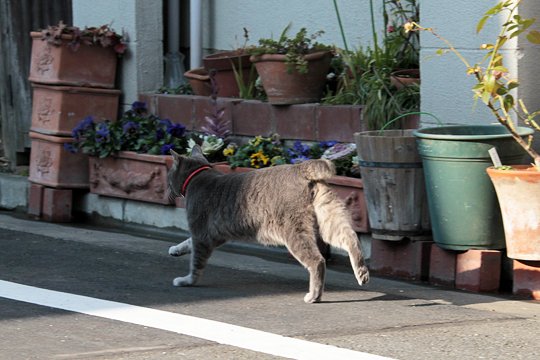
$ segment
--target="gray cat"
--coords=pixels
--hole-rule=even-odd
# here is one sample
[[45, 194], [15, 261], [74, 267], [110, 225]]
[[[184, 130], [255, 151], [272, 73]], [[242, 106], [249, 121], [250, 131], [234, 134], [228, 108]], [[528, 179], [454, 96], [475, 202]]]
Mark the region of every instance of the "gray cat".
[[215, 248], [230, 240], [256, 241], [265, 245], [284, 245], [288, 250], [310, 273], [309, 291], [304, 298], [305, 303], [319, 302], [323, 292], [325, 272], [325, 261], [317, 245], [318, 238], [331, 245], [347, 251], [359, 285], [369, 282], [369, 275], [357, 237], [350, 223], [350, 216], [342, 201], [331, 191], [325, 180], [335, 175], [334, 165], [328, 160], [311, 160], [295, 165], [282, 165], [244, 173], [224, 174], [214, 170], [202, 154], [200, 147], [195, 146], [190, 157], [182, 156], [172, 151], [174, 163], [168, 175], [169, 188], [174, 196], [185, 196], [188, 222], [192, 237], [170, 248], [168, 253], [174, 257], [191, 253], [190, 273], [186, 276], [175, 278], [173, 282], [174, 286], [194, 286], [201, 275], [209, 257]]

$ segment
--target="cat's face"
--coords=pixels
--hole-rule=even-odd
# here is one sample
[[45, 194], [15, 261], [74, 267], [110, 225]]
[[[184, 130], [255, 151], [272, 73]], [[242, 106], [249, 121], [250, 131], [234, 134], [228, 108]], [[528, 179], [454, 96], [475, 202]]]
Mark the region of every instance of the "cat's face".
[[209, 163], [204, 156], [201, 149], [198, 145], [195, 145], [190, 156], [189, 157], [181, 155], [172, 150], [171, 149], [171, 154], [173, 157], [173, 164], [168, 173], [168, 183], [171, 193], [176, 197], [181, 196], [181, 188], [184, 182], [190, 174], [191, 172], [204, 165], [208, 165]]

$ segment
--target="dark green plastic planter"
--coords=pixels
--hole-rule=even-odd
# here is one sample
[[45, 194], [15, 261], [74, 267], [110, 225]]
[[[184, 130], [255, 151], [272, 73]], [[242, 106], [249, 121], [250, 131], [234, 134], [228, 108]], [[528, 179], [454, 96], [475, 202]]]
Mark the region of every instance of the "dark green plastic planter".
[[[520, 164], [526, 152], [515, 141], [504, 127], [499, 125], [478, 125], [476, 126], [446, 126], [421, 129], [415, 131], [419, 153], [422, 158], [431, 223], [434, 241], [442, 248], [453, 250], [486, 249], [502, 249], [506, 246], [501, 216], [495, 191], [485, 169], [493, 164], [488, 152], [492, 147], [496, 147], [503, 164]], [[518, 127], [518, 133], [523, 136], [532, 133], [531, 129]]]

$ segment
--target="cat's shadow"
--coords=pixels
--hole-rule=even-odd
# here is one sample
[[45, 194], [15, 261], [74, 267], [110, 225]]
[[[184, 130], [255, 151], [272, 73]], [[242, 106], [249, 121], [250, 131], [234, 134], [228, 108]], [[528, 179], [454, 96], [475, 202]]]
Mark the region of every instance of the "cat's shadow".
[[388, 294], [384, 294], [384, 295], [366, 299], [359, 299], [353, 300], [355, 299], [339, 300], [323, 300], [318, 303], [319, 304], [330, 304], [351, 303], [360, 303], [364, 302], [383, 301], [390, 301], [403, 300], [408, 299], [405, 297]]

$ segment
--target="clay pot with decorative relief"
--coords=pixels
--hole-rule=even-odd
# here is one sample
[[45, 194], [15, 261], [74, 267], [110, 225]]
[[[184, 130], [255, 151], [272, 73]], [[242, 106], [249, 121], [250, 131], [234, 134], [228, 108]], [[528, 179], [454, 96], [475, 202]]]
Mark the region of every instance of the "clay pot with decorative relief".
[[30, 131], [31, 145], [29, 180], [32, 182], [55, 188], [80, 188], [84, 189], [89, 187], [88, 178], [88, 156], [80, 153], [72, 154], [63, 145], [73, 143], [73, 138], [53, 136]]
[[33, 83], [32, 85], [33, 89], [33, 104], [31, 130], [39, 133], [62, 136], [71, 136], [72, 129], [84, 118], [88, 116], [93, 116], [96, 120], [103, 119], [116, 119], [118, 115], [118, 107], [121, 91], [110, 89], [102, 89], [83, 87], [59, 86], [52, 86]]
[[167, 171], [172, 165], [172, 157], [168, 155], [156, 155], [140, 154], [128, 151], [120, 151], [117, 155], [104, 158], [92, 157], [89, 158], [89, 175], [90, 189], [91, 193], [108, 196], [130, 199], [167, 205], [174, 204], [169, 195], [167, 179]]
[[[55, 30], [36, 32], [31, 32], [32, 44], [31, 62], [29, 80], [33, 82], [48, 84], [93, 87], [114, 88], [118, 56], [120, 47], [111, 46], [105, 47], [101, 44], [92, 44], [82, 38], [78, 43], [74, 35], [64, 34], [56, 25]], [[122, 52], [126, 48], [122, 46]], [[82, 33], [87, 30], [78, 31]]]

